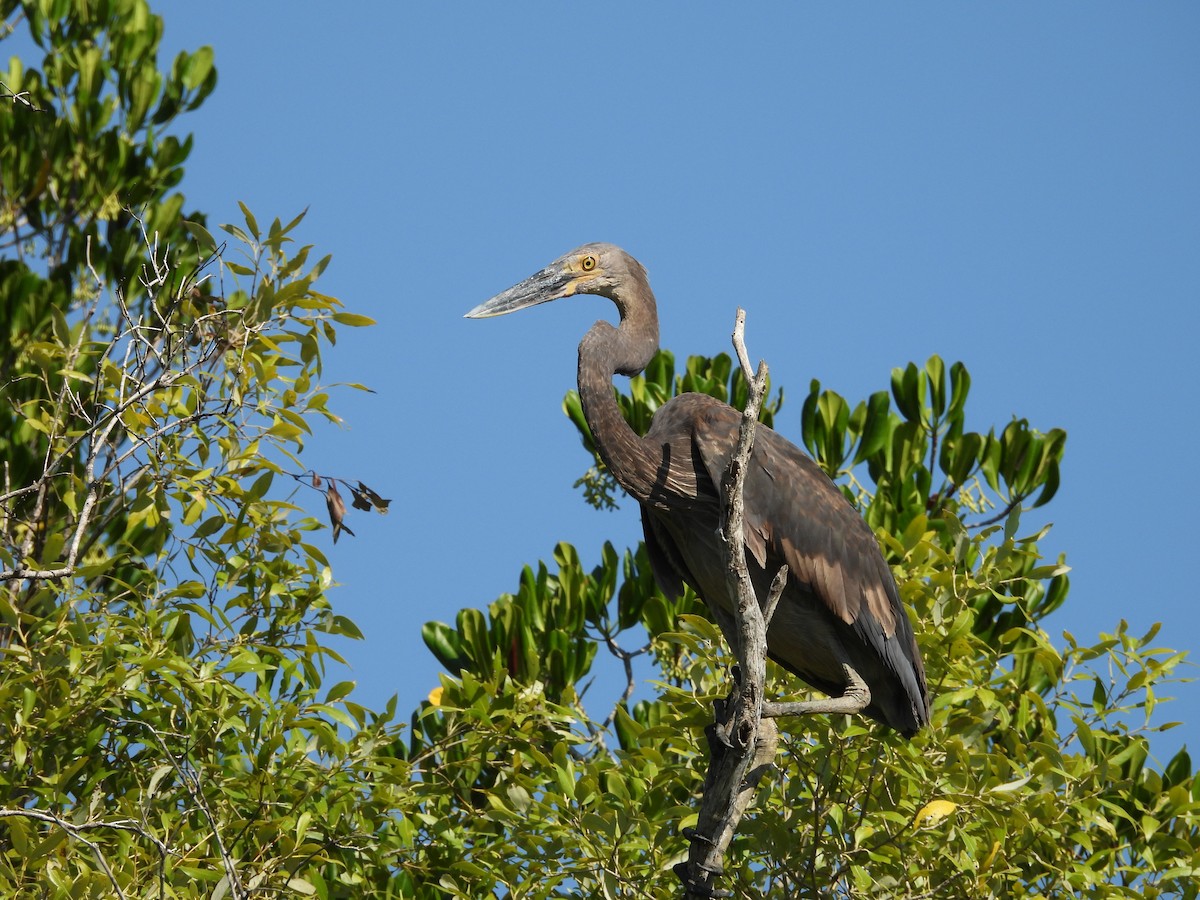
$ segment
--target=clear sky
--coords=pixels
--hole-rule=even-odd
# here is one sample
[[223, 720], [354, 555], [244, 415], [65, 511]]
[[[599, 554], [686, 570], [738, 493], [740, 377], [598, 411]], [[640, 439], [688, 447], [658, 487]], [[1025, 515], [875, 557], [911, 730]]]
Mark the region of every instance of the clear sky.
[[[379, 4], [162, 3], [168, 49], [212, 44], [221, 78], [215, 95], [184, 123], [198, 135], [183, 190], [212, 223], [235, 220], [240, 199], [263, 221], [311, 208], [299, 237], [335, 257], [321, 288], [380, 325], [341, 337], [326, 370], [331, 379], [369, 383], [377, 394], [342, 393], [335, 401], [349, 428], [319, 432], [306, 456], [319, 472], [361, 479], [394, 501], [390, 517], [348, 521], [358, 534], [332, 547], [336, 608], [362, 625], [367, 641], [344, 646], [364, 701], [379, 707], [395, 691], [408, 709], [436, 683], [437, 664], [420, 640], [421, 623], [487, 604], [563, 539], [593, 563], [605, 538], [630, 546], [641, 535], [635, 506], [596, 513], [571, 486], [589, 462], [559, 404], [575, 377], [576, 342], [594, 319], [613, 315], [607, 300], [581, 297], [496, 321], [464, 321], [462, 313], [580, 243], [604, 239], [625, 246], [647, 266], [659, 300], [664, 344], [680, 355], [726, 351], [736, 305], [747, 308], [750, 354], [767, 360], [788, 397], [778, 429], [797, 440], [800, 402], [813, 376], [855, 401], [887, 385], [891, 368], [935, 354], [967, 363], [974, 380], [967, 427], [1002, 426], [1014, 414], [1069, 432], [1062, 490], [1048, 509], [1055, 526], [1043, 547], [1074, 565], [1069, 604], [1046, 624], [1090, 642], [1124, 616], [1138, 633], [1161, 620], [1163, 645], [1199, 650], [1196, 523], [1200, 494], [1189, 458], [1200, 440], [1197, 413], [1200, 266], [1200, 7], [1192, 3], [1118, 4]], [[1200, 685], [1186, 685], [1160, 717], [1190, 721], [1155, 744], [1160, 760], [1185, 741], [1200, 747]]]

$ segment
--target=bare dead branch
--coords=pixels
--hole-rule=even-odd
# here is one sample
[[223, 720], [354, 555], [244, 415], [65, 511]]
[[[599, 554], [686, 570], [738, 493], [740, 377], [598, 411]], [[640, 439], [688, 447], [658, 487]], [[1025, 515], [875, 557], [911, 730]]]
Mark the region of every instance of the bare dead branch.
[[76, 566], [66, 566], [53, 569], [31, 569], [19, 566], [11, 569], [0, 570], [0, 581], [27, 580], [50, 580], [73, 576], [76, 570]]
[[[21, 561], [0, 572], [0, 581], [17, 582], [73, 576], [102, 494], [121, 486], [120, 470], [125, 462], [173, 432], [184, 430], [214, 412], [169, 418], [142, 435], [126, 435], [122, 415], [135, 408], [148, 416], [146, 403], [188, 376], [203, 384], [205, 367], [221, 352], [213, 340], [199, 352], [189, 351], [186, 341], [171, 342], [173, 323], [151, 302], [160, 325], [147, 324], [133, 316], [120, 289], [112, 294], [119, 317], [115, 334], [99, 350], [96, 371], [124, 345], [124, 358], [117, 363], [120, 378], [113, 403], [100, 400], [103, 378], [95, 377], [89, 406], [75, 390], [72, 376], [89, 334], [87, 327], [96, 314], [105, 285], [91, 262], [89, 241], [86, 266], [96, 283], [97, 295], [84, 311], [76, 338], [68, 348], [62, 367], [62, 383], [54, 395], [42, 472], [33, 482], [14, 488], [7, 478], [0, 496], [5, 522], [5, 534], [13, 537], [11, 525], [18, 521], [27, 524], [13, 555], [24, 561], [38, 558], [46, 529], [39, 528], [54, 479], [72, 477], [81, 463], [84, 485], [79, 512], [71, 524], [62, 566], [30, 566]], [[159, 250], [157, 235], [153, 237], [141, 229], [149, 258], [140, 280], [152, 296], [166, 285], [172, 271], [165, 253]], [[18, 517], [10, 502], [33, 494], [32, 505]], [[210, 323], [234, 313], [222, 309], [202, 317]], [[84, 425], [68, 430], [68, 420]], [[124, 449], [118, 445], [127, 438], [132, 438]]]
[[84, 837], [84, 832], [106, 830], [118, 830], [134, 833], [154, 844], [164, 862], [170, 850], [163, 841], [140, 825], [132, 820], [127, 819], [111, 820], [91, 820], [81, 823], [71, 823], [51, 813], [35, 809], [22, 809], [0, 808], [0, 819], [17, 817], [51, 824], [61, 829], [73, 838], [88, 847], [96, 859], [98, 864], [109, 880], [116, 897], [121, 898], [127, 897], [102, 851], [96, 843]]
[[13, 92], [5, 83], [0, 82], [0, 100], [10, 100], [14, 106], [19, 104], [34, 112], [45, 113], [49, 110], [36, 106], [31, 99], [31, 93], [28, 91]]
[[603, 735], [614, 722], [618, 709], [624, 706], [632, 696], [636, 688], [636, 683], [633, 670], [632, 660], [650, 651], [652, 645], [648, 643], [635, 650], [626, 650], [618, 645], [612, 635], [605, 630], [601, 630], [600, 635], [610, 653], [622, 662], [626, 682], [622, 693], [603, 722], [596, 729], [592, 739], [603, 746]]
[[762, 717], [768, 614], [772, 614], [787, 580], [786, 568], [776, 574], [766, 603], [761, 605], [749, 575], [745, 556], [743, 487], [758, 417], [766, 391], [767, 365], [761, 361], [757, 373], [752, 372], [744, 342], [745, 312], [739, 308], [732, 340], [750, 390], [739, 432], [737, 447], [723, 479], [722, 494], [724, 501], [722, 534], [725, 548], [727, 589], [734, 602], [737, 635], [738, 685], [729, 697], [717, 704], [715, 722], [706, 729], [711, 756], [696, 827], [686, 833], [691, 842], [688, 859], [675, 867], [688, 899], [728, 896], [728, 892], [713, 888], [713, 880], [723, 872], [723, 856], [762, 776], [772, 767], [779, 736], [774, 721]]
[[764, 624], [764, 629], [768, 629], [787, 583], [788, 567], [784, 564], [773, 578], [766, 603], [763, 608], [762, 613]]
[[860, 712], [870, 704], [871, 693], [869, 688], [855, 669], [848, 665], [844, 665], [843, 669], [847, 677], [848, 685], [842, 696], [805, 701], [783, 702], [767, 702], [763, 704], [762, 715], [770, 718], [821, 713], [835, 713], [852, 714]]

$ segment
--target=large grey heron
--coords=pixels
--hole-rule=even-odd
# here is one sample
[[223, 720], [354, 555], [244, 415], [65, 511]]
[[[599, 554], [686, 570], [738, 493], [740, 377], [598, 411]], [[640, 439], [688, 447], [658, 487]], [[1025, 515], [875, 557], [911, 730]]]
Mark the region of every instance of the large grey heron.
[[[772, 578], [784, 563], [789, 567], [789, 579], [768, 630], [769, 657], [834, 700], [822, 701], [826, 711], [861, 712], [909, 736], [929, 721], [929, 705], [924, 669], [912, 629], [889, 568], [870, 528], [822, 470], [801, 450], [769, 428], [759, 426], [744, 484], [745, 542], [752, 581], [760, 598], [766, 598]], [[741, 416], [734, 408], [706, 395], [685, 392], [656, 411], [648, 434], [639, 437], [624, 419], [613, 394], [612, 376], [640, 374], [659, 347], [657, 305], [642, 264], [612, 244], [590, 243], [568, 253], [540, 271], [468, 312], [470, 318], [493, 317], [576, 294], [596, 294], [613, 300], [621, 317], [617, 327], [600, 320], [587, 332], [579, 346], [578, 384], [583, 410], [602, 459], [620, 485], [640, 503], [647, 550], [658, 584], [667, 595], [678, 596], [686, 582], [703, 598], [729, 642], [735, 643], [737, 631], [725, 577], [720, 531], [722, 477], [735, 449]]]

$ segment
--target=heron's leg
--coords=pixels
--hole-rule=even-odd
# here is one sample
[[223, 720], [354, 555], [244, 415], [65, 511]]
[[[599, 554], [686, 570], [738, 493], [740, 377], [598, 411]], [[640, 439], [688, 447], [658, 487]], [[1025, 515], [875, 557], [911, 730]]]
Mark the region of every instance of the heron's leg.
[[817, 700], [790, 702], [773, 702], [763, 701], [762, 714], [764, 718], [823, 713], [840, 713], [851, 714], [860, 712], [871, 703], [871, 693], [869, 687], [853, 667], [848, 664], [842, 664], [849, 683], [841, 696]]

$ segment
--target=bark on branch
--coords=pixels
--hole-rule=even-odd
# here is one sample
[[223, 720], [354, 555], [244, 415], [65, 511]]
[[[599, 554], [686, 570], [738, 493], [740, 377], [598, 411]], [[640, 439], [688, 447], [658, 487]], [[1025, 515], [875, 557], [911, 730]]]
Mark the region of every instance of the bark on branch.
[[779, 735], [773, 719], [763, 717], [767, 625], [788, 579], [786, 566], [775, 575], [768, 597], [759, 600], [750, 578], [745, 557], [743, 487], [759, 413], [766, 392], [767, 366], [761, 361], [756, 374], [751, 368], [744, 341], [745, 312], [739, 307], [732, 341], [750, 389], [740, 428], [737, 447], [723, 479], [722, 494], [724, 500], [722, 533], [725, 550], [727, 587], [734, 604], [738, 641], [733, 649], [738, 662], [736, 687], [728, 697], [716, 705], [715, 722], [705, 730], [711, 754], [696, 827], [685, 832], [691, 842], [688, 859], [674, 867], [684, 886], [685, 899], [729, 896], [729, 892], [714, 888], [714, 881], [723, 871], [723, 857], [760, 780], [773, 764]]
[[159, 877], [159, 895], [163, 892], [165, 881], [164, 869], [166, 857], [172, 852], [167, 844], [132, 819], [104, 820], [90, 820], [82, 822], [71, 822], [51, 813], [36, 809], [0, 808], [0, 818], [21, 818], [46, 823], [57, 827], [90, 850], [109, 882], [114, 896], [122, 900], [127, 896], [111, 866], [98, 844], [88, 839], [85, 834], [92, 831], [111, 830], [131, 832], [153, 843], [160, 854]]

